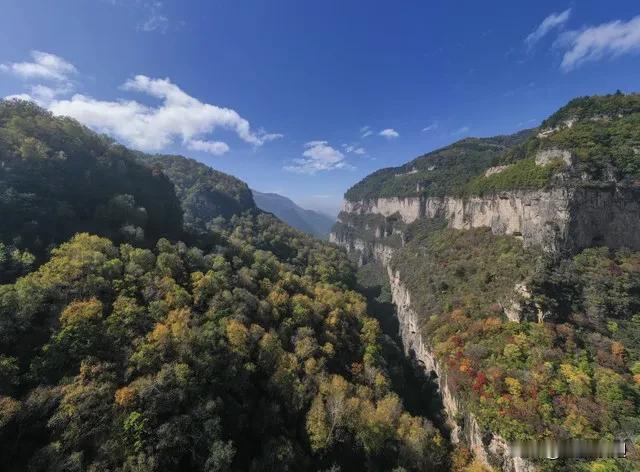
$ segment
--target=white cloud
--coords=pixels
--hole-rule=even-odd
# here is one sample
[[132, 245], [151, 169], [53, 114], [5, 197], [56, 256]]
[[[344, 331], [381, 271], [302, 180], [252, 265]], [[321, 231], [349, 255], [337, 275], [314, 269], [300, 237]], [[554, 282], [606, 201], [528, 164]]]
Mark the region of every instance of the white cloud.
[[429, 125], [423, 128], [422, 131], [423, 132], [428, 132], [436, 130], [438, 127], [439, 126], [437, 122], [434, 122]]
[[569, 71], [578, 67], [586, 62], [598, 60], [607, 57], [615, 57], [640, 51], [640, 16], [637, 16], [626, 22], [619, 20], [590, 27], [580, 31], [570, 31], [562, 35], [556, 43], [557, 47], [565, 50], [561, 64], [561, 68], [565, 71]]
[[35, 50], [30, 52], [33, 62], [22, 62], [6, 64], [0, 64], [0, 70], [12, 73], [24, 79], [40, 79], [64, 82], [68, 81], [70, 77], [76, 73], [76, 69], [73, 65], [62, 58], [53, 54], [43, 52]]
[[48, 108], [56, 114], [70, 116], [95, 129], [114, 136], [139, 149], [147, 151], [158, 151], [172, 143], [177, 139], [192, 149], [221, 153], [222, 147], [218, 145], [205, 144], [199, 138], [220, 128], [234, 131], [239, 138], [253, 145], [258, 146], [283, 136], [278, 134], [269, 134], [263, 131], [253, 132], [248, 121], [233, 110], [202, 102], [186, 93], [168, 79], [155, 79], [143, 75], [139, 75], [126, 81], [122, 89], [129, 91], [141, 92], [162, 100], [162, 104], [156, 107], [144, 105], [138, 102], [129, 100], [107, 101], [99, 100], [79, 94], [64, 100], [54, 100]]
[[450, 134], [453, 136], [457, 136], [467, 134], [470, 130], [471, 129], [467, 126], [463, 126], [455, 130]]
[[362, 128], [361, 126], [360, 133], [362, 138], [365, 138], [372, 135], [373, 133], [373, 132], [369, 126], [363, 126]]
[[[232, 109], [205, 103], [189, 95], [168, 79], [159, 79], [138, 75], [126, 81], [120, 88], [125, 91], [142, 93], [160, 100], [161, 104], [154, 106], [146, 105], [133, 100], [104, 101], [82, 94], [69, 95], [74, 89], [70, 77], [78, 72], [73, 65], [59, 56], [34, 50], [31, 54], [35, 61], [0, 65], [1, 69], [15, 74], [34, 83], [30, 87], [30, 93], [15, 94], [8, 97], [34, 101], [58, 115], [69, 116], [96, 130], [113, 136], [138, 149], [146, 151], [159, 151], [177, 141], [189, 149], [220, 155], [229, 151], [229, 146], [224, 142], [206, 139], [210, 134], [219, 129], [232, 131], [242, 140], [256, 147], [284, 136], [278, 133], [267, 133], [264, 129], [252, 130], [249, 122]], [[36, 82], [46, 80], [48, 85]]]
[[363, 155], [367, 153], [366, 152], [364, 148], [356, 145], [352, 145], [344, 144], [342, 146], [345, 150], [345, 152], [359, 155]]
[[285, 170], [297, 173], [313, 175], [319, 172], [351, 167], [345, 161], [345, 157], [343, 153], [329, 145], [327, 141], [309, 141], [303, 146], [307, 149], [303, 153], [303, 158], [293, 159], [293, 164], [284, 167]]
[[384, 137], [388, 139], [394, 139], [398, 137], [399, 137], [399, 133], [395, 130], [391, 128], [387, 128], [379, 132], [379, 135]]
[[226, 143], [218, 141], [191, 140], [187, 143], [187, 147], [192, 150], [202, 151], [207, 152], [214, 155], [221, 155], [229, 151], [229, 147]]
[[571, 9], [568, 9], [559, 13], [553, 13], [546, 17], [538, 27], [530, 34], [525, 39], [525, 43], [529, 49], [533, 48], [537, 43], [551, 31], [556, 28], [561, 28], [568, 20], [571, 13]]

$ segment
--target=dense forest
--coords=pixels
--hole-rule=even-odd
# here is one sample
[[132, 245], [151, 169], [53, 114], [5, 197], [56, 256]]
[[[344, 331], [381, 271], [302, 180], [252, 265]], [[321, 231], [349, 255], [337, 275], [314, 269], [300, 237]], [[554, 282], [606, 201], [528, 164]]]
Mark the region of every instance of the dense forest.
[[234, 177], [215, 170], [195, 160], [175, 155], [147, 155], [138, 153], [140, 162], [161, 170], [171, 181], [174, 185], [176, 194], [181, 202], [184, 213], [184, 220], [187, 227], [196, 228], [204, 228], [216, 218], [225, 219], [248, 210], [256, 209], [252, 193], [247, 184]]
[[0, 453], [5, 471], [327, 470], [441, 470], [451, 466], [447, 442], [426, 418], [409, 413], [395, 390], [385, 353], [394, 351], [376, 319], [367, 314], [365, 298], [356, 292], [355, 269], [342, 250], [300, 233], [254, 207], [245, 184], [181, 157], [146, 156], [132, 152], [67, 118], [55, 117], [34, 105], [17, 101], [0, 101], [0, 179], [2, 183], [0, 269], [4, 285], [0, 285]]
[[[30, 268], [34, 261], [39, 264], [46, 258], [51, 247], [68, 239], [77, 232], [86, 231], [102, 234], [118, 242], [128, 242], [146, 246], [152, 245], [160, 237], [176, 238], [182, 227], [182, 212], [171, 182], [165, 175], [138, 162], [133, 152], [105, 137], [92, 132], [72, 119], [60, 117], [54, 118], [31, 102], [0, 101], [0, 213], [2, 217], [0, 228], [0, 267], [12, 273], [20, 273]], [[0, 281], [8, 280], [4, 271]]]

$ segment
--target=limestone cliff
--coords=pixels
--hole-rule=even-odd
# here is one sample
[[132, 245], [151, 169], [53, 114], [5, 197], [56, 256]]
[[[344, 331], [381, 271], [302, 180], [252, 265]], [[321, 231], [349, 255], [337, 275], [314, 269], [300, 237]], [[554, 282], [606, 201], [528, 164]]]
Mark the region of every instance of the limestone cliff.
[[[521, 239], [526, 248], [540, 248], [553, 255], [556, 262], [592, 246], [640, 250], [640, 153], [637, 148], [640, 131], [637, 120], [640, 110], [640, 95], [615, 95], [603, 97], [584, 97], [573, 101], [546, 120], [538, 131], [527, 130], [512, 136], [464, 140], [420, 157], [400, 167], [378, 170], [347, 191], [341, 213], [329, 239], [345, 248], [362, 264], [376, 260], [387, 268], [405, 351], [422, 363], [427, 371], [436, 374], [455, 441], [465, 440], [481, 460], [502, 470], [522, 472], [534, 470], [532, 463], [512, 458], [506, 441], [494, 432], [481, 430], [476, 420], [449, 388], [444, 370], [435, 357], [420, 323], [428, 313], [417, 313], [411, 303], [411, 295], [406, 287], [413, 280], [403, 280], [403, 274], [391, 266], [395, 251], [409, 241], [416, 221], [438, 221], [452, 229], [467, 230], [488, 227], [494, 235], [510, 235]], [[513, 280], [513, 299], [496, 300], [509, 320], [519, 322], [522, 305], [528, 304], [540, 322], [545, 316], [521, 280]], [[414, 265], [420, 262], [420, 251], [415, 251]]]
[[[384, 198], [355, 202], [344, 201], [342, 214], [379, 215], [386, 217], [398, 214], [404, 223], [410, 223], [420, 218], [443, 217], [451, 228], [468, 229], [488, 226], [494, 234], [506, 234], [521, 237], [525, 245], [538, 245], [552, 251], [573, 252], [595, 245], [605, 245], [612, 248], [627, 247], [640, 250], [640, 191], [635, 188], [612, 185], [601, 187], [561, 187], [537, 190], [516, 190], [483, 196], [461, 197], [428, 197]], [[335, 233], [333, 239], [338, 239]]]
[[391, 289], [391, 297], [396, 309], [396, 313], [399, 323], [399, 332], [406, 355], [415, 358], [424, 369], [426, 375], [435, 374], [451, 433], [451, 438], [454, 443], [464, 441], [474, 453], [485, 465], [509, 472], [532, 472], [536, 469], [531, 463], [518, 458], [512, 458], [508, 443], [497, 434], [483, 431], [476, 419], [460, 402], [453, 394], [448, 385], [446, 375], [440, 366], [431, 348], [420, 331], [420, 317], [411, 304], [411, 295], [403, 283], [401, 273], [392, 269], [390, 265], [394, 249], [378, 242], [369, 242], [358, 239], [343, 239], [332, 233], [331, 241], [344, 247], [358, 258], [359, 265], [375, 261], [381, 263], [387, 272]]
[[519, 458], [512, 457], [510, 448], [507, 442], [497, 434], [483, 432], [474, 416], [466, 410], [452, 393], [448, 385], [446, 375], [440, 367], [432, 351], [420, 333], [418, 314], [411, 308], [411, 297], [409, 292], [402, 283], [400, 271], [395, 272], [387, 265], [393, 303], [396, 305], [401, 339], [406, 354], [413, 357], [424, 367], [427, 372], [433, 372], [436, 376], [446, 414], [451, 428], [451, 436], [454, 443], [464, 440], [477, 457], [487, 465], [498, 468], [503, 471], [526, 472], [534, 471], [535, 467], [529, 462]]

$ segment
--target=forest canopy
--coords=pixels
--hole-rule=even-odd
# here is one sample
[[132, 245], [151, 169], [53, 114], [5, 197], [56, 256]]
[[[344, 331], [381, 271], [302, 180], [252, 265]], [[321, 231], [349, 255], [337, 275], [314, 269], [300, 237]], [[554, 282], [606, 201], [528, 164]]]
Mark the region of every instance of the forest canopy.
[[4, 100], [0, 104], [0, 212], [4, 218], [0, 235], [0, 324], [0, 454], [8, 471], [115, 471], [350, 470], [420, 470], [441, 468], [450, 461], [443, 435], [425, 418], [408, 413], [392, 385], [384, 352], [390, 351], [377, 321], [367, 314], [365, 299], [355, 291], [355, 269], [342, 250], [293, 230], [272, 216], [256, 210], [246, 184], [181, 156], [145, 156], [127, 149], [71, 120], [54, 116], [30, 103]]

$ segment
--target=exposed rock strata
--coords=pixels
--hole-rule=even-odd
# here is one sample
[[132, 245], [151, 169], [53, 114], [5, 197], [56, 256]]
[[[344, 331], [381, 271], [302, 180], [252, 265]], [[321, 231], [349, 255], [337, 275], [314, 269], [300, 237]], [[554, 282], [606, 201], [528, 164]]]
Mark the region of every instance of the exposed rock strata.
[[400, 333], [406, 355], [414, 356], [419, 363], [424, 366], [425, 370], [436, 374], [438, 383], [451, 431], [451, 436], [454, 443], [464, 439], [477, 458], [489, 466], [497, 467], [502, 471], [529, 472], [536, 470], [533, 464], [520, 458], [512, 457], [509, 445], [502, 437], [497, 434], [489, 432], [483, 432], [474, 416], [463, 407], [448, 386], [446, 375], [442, 370], [435, 357], [431, 348], [425, 342], [421, 334], [418, 314], [411, 308], [410, 294], [401, 281], [400, 274], [387, 267], [391, 288], [392, 299], [397, 308], [397, 316], [399, 321]]
[[[505, 234], [520, 237], [526, 246], [540, 246], [551, 252], [574, 253], [591, 246], [604, 245], [613, 248], [626, 247], [640, 251], [640, 190], [633, 187], [624, 187], [613, 184], [598, 185], [564, 186], [541, 190], [517, 190], [490, 195], [464, 198], [449, 196], [442, 197], [382, 198], [356, 202], [344, 202], [343, 212], [360, 215], [377, 214], [385, 217], [400, 216], [406, 224], [422, 218], [444, 218], [450, 227], [460, 229], [487, 227], [495, 234]], [[394, 250], [380, 242], [382, 232], [376, 228], [372, 240], [355, 239], [349, 236], [332, 233], [330, 239], [358, 257], [360, 264], [375, 261], [380, 262], [387, 268], [391, 286], [392, 298], [397, 308], [401, 336], [407, 355], [414, 355], [427, 371], [437, 375], [444, 406], [452, 428], [452, 438], [454, 442], [464, 439], [479, 458], [486, 463], [510, 472], [528, 472], [536, 470], [532, 463], [511, 456], [508, 443], [496, 433], [482, 431], [473, 415], [464, 408], [448, 387], [446, 377], [419, 328], [419, 316], [411, 307], [410, 294], [402, 282], [400, 273], [391, 271], [390, 263]], [[505, 314], [513, 321], [520, 321], [523, 302], [530, 301], [525, 287], [515, 289], [513, 300], [505, 302]], [[566, 162], [571, 156], [550, 152], [539, 157], [541, 162], [560, 158]], [[538, 319], [544, 318], [544, 314], [538, 308]]]
[[603, 245], [613, 248], [628, 247], [640, 251], [640, 190], [632, 188], [623, 188], [612, 185], [604, 188], [574, 187], [560, 187], [547, 190], [516, 190], [492, 195], [463, 198], [457, 197], [429, 197], [385, 198], [356, 202], [345, 201], [343, 211], [356, 214], [379, 214], [387, 217], [398, 213], [405, 223], [410, 223], [420, 218], [444, 217], [451, 228], [466, 229], [489, 226], [494, 234], [506, 234], [522, 237], [525, 246], [538, 245], [552, 251], [573, 253], [590, 246]]
[[400, 272], [391, 270], [390, 264], [393, 249], [380, 243], [367, 242], [357, 239], [352, 240], [340, 239], [333, 233], [330, 240], [344, 247], [351, 253], [357, 256], [360, 264], [379, 262], [386, 268], [390, 283], [392, 300], [396, 307], [400, 334], [406, 355], [414, 357], [427, 373], [433, 372], [436, 376], [451, 433], [452, 442], [456, 443], [464, 440], [477, 457], [488, 466], [497, 467], [504, 471], [513, 472], [531, 472], [536, 470], [533, 465], [521, 459], [512, 457], [508, 443], [499, 435], [489, 432], [483, 432], [474, 416], [463, 407], [448, 387], [446, 376], [438, 363], [432, 350], [421, 334], [419, 316], [411, 306], [411, 296], [401, 280]]

